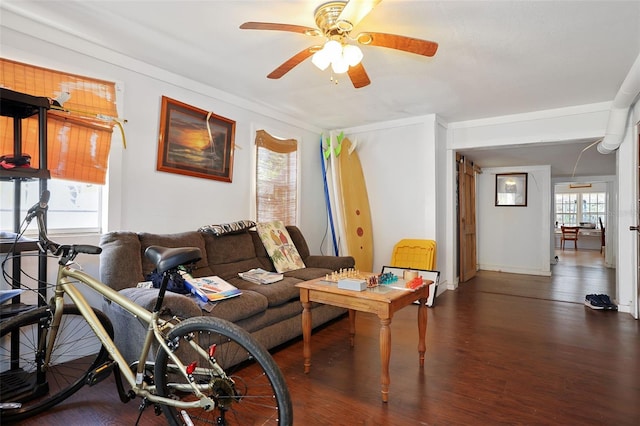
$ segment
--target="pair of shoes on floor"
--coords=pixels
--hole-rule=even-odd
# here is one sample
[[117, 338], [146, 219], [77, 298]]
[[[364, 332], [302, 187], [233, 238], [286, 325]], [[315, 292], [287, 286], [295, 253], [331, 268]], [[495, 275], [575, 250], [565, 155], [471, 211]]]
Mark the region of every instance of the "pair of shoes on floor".
[[617, 310], [618, 308], [610, 299], [608, 295], [604, 294], [590, 294], [585, 296], [585, 305], [593, 309], [604, 310]]

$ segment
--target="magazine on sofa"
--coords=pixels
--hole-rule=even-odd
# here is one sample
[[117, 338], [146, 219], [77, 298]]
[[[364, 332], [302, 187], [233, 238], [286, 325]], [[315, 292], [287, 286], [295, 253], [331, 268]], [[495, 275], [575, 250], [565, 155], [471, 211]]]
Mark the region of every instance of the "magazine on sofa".
[[185, 285], [189, 288], [192, 293], [204, 302], [214, 302], [238, 296], [241, 294], [241, 290], [219, 277], [217, 276], [211, 276], [195, 278], [185, 271], [180, 271], [185, 281]]
[[255, 268], [245, 272], [238, 273], [239, 276], [245, 280], [259, 284], [270, 284], [279, 281], [283, 279], [283, 274], [274, 272], [267, 271], [263, 269], [259, 268]]

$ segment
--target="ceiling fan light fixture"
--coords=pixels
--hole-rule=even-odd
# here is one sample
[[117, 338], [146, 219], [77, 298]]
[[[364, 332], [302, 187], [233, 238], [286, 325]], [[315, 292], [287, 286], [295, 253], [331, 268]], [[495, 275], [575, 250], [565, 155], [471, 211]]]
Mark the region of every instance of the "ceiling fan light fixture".
[[239, 29], [284, 31], [322, 38], [324, 45], [316, 44], [295, 54], [270, 73], [266, 78], [275, 79], [280, 78], [311, 56], [314, 65], [324, 72], [330, 64], [335, 74], [349, 72], [349, 78], [356, 89], [368, 86], [371, 82], [362, 64], [363, 53], [358, 46], [365, 45], [387, 48], [430, 57], [435, 55], [438, 48], [438, 43], [406, 36], [375, 32], [369, 33], [363, 32], [354, 37], [351, 33], [381, 0], [322, 0], [325, 2], [316, 8], [314, 14], [316, 29], [301, 25], [264, 22], [244, 22]]
[[367, 33], [361, 33], [356, 37], [356, 41], [361, 44], [366, 45], [367, 45], [371, 44], [373, 40], [373, 36], [371, 34]]
[[333, 59], [331, 63], [333, 72], [336, 74], [342, 74], [347, 72], [349, 68], [349, 65], [346, 60], [341, 54], [339, 58]]
[[327, 68], [331, 63], [331, 59], [328, 54], [323, 48], [313, 54], [312, 59], [312, 63], [318, 68], [323, 71], [327, 69]]
[[304, 33], [305, 35], [314, 37], [322, 35], [322, 33], [317, 29], [310, 29], [312, 28], [305, 30]]
[[332, 62], [333, 61], [342, 55], [342, 47], [341, 43], [336, 40], [330, 40], [325, 43], [325, 44], [322, 50], [324, 50]]
[[336, 22], [336, 26], [340, 32], [344, 33], [348, 33], [353, 30], [354, 25], [350, 22], [345, 20], [340, 20]]
[[354, 45], [347, 44], [343, 48], [343, 56], [349, 66], [355, 66], [360, 63], [363, 57], [363, 54], [360, 48]]

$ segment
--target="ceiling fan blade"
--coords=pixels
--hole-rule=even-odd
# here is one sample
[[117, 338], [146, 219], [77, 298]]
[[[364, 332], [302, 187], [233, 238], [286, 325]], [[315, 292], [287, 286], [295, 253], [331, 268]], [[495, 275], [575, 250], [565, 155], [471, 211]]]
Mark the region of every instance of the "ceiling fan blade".
[[304, 34], [307, 35], [320, 35], [320, 30], [313, 28], [304, 26], [288, 24], [273, 23], [261, 22], [245, 22], [238, 28], [242, 29], [265, 30], [270, 30], [291, 32]]
[[336, 21], [346, 21], [350, 23], [353, 28], [365, 17], [369, 14], [374, 7], [383, 0], [352, 0], [347, 2]]
[[354, 87], [359, 88], [365, 87], [371, 83], [369, 78], [361, 62], [355, 66], [350, 66], [348, 70], [348, 74]]
[[296, 66], [314, 54], [314, 53], [321, 48], [318, 46], [314, 46], [305, 49], [299, 52], [290, 58], [277, 68], [268, 75], [267, 74], [267, 78], [274, 79], [279, 79]]
[[438, 43], [404, 36], [390, 34], [366, 32], [367, 33], [360, 33], [356, 38], [359, 44], [383, 47], [404, 51], [425, 56], [434, 56], [438, 48]]

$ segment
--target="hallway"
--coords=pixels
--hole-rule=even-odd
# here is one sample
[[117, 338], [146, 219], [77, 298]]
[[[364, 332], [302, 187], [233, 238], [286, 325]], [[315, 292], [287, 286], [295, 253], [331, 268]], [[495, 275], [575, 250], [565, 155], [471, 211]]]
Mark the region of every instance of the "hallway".
[[551, 266], [552, 277], [512, 274], [490, 271], [478, 271], [477, 275], [471, 282], [477, 283], [481, 292], [524, 297], [546, 300], [583, 304], [587, 294], [608, 294], [613, 301], [615, 297], [615, 269], [604, 267], [604, 257], [598, 251], [590, 250], [567, 250], [563, 251], [557, 250], [555, 254], [558, 258], [558, 263]]

